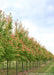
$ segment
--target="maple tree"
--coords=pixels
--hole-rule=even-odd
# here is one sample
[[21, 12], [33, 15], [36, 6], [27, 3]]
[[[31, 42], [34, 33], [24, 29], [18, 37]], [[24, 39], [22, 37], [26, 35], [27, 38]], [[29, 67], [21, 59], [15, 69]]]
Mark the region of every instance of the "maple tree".
[[9, 61], [13, 60], [20, 61], [31, 61], [29, 62], [34, 61], [39, 60], [37, 61], [44, 60], [50, 60], [54, 58], [54, 55], [45, 48], [42, 46], [35, 40], [34, 39], [32, 36], [30, 39], [28, 32], [28, 30], [25, 30], [24, 27], [23, 28], [21, 21], [19, 24], [17, 20], [15, 23], [15, 29], [13, 34], [13, 30], [12, 32], [13, 28], [13, 21], [11, 16], [11, 12], [10, 14], [6, 16], [5, 13], [0, 10], [0, 61], [5, 61], [5, 60]]

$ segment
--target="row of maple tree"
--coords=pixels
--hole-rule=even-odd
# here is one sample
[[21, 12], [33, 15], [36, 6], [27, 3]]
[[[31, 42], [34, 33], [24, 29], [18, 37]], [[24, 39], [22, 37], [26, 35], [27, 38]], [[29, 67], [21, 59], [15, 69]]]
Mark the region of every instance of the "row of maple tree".
[[54, 55], [50, 52], [43, 46], [41, 46], [32, 36], [30, 39], [29, 35], [28, 30], [25, 30], [24, 26], [23, 28], [21, 21], [19, 24], [18, 21], [15, 21], [14, 25], [13, 22], [12, 18], [11, 13], [8, 15], [6, 15], [4, 11], [3, 13], [1, 9], [0, 11], [0, 62], [3, 61], [7, 60], [8, 61], [14, 60], [23, 61], [29, 61], [44, 60], [50, 60], [54, 58]]

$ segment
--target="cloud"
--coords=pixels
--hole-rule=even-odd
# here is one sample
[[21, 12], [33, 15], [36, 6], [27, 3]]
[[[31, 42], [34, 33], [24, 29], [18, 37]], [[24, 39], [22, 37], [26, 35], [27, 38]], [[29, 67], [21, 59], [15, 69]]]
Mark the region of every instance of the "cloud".
[[[43, 46], [44, 45], [48, 49], [48, 51], [52, 52], [54, 54], [53, 48], [54, 49], [54, 32], [53, 31], [54, 29], [53, 27], [51, 28], [38, 27], [38, 26], [35, 26], [35, 24], [34, 25], [30, 22], [26, 20], [22, 21], [23, 26], [25, 26], [26, 28], [29, 28], [29, 35], [33, 37]], [[53, 29], [53, 30], [52, 29]], [[51, 31], [50, 31], [51, 30]], [[50, 32], [49, 31], [50, 31]]]
[[50, 5], [49, 5], [47, 9], [48, 9], [48, 11], [52, 12], [54, 10], [54, 6]]
[[25, 20], [23, 20], [22, 23], [23, 27], [24, 25], [27, 30], [28, 28], [28, 32], [29, 31], [31, 35], [30, 36], [32, 36], [32, 34], [38, 30], [38, 28], [37, 27], [33, 25], [34, 24], [29, 21]]

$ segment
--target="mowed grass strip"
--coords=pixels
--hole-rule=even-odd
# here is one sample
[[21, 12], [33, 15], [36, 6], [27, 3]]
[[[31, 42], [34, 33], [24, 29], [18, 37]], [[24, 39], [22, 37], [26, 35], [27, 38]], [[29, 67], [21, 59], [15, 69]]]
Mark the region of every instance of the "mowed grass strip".
[[54, 62], [49, 62], [49, 63], [44, 65], [40, 67], [35, 69], [33, 72], [34, 73], [46, 73], [46, 72], [50, 67], [50, 66], [54, 64]]
[[50, 73], [54, 73], [54, 65], [49, 71]]
[[[45, 71], [49, 69], [52, 64], [54, 64], [54, 62], [50, 62], [46, 64], [42, 64], [41, 67], [36, 68], [33, 72], [32, 70], [33, 73], [39, 72], [37, 73], [45, 73]], [[16, 67], [15, 65], [13, 69], [13, 65], [9, 70], [9, 75], [16, 74]], [[19, 67], [18, 65], [18, 72], [22, 71], [22, 66], [21, 65], [23, 64], [19, 63], [18, 62]], [[0, 75], [5, 75], [6, 73], [7, 72], [2, 70], [2, 72], [0, 72]], [[24, 61], [24, 70], [26, 70], [26, 63]], [[28, 65], [29, 67], [29, 62]]]

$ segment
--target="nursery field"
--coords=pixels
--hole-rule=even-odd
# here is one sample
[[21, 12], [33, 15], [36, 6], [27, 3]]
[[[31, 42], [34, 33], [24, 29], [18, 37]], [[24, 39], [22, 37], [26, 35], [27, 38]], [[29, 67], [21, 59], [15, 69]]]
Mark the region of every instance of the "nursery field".
[[[11, 13], [8, 15], [7, 16], [4, 12], [3, 13], [1, 9], [0, 11], [0, 75], [17, 75], [19, 74], [19, 75], [23, 74], [27, 72], [34, 71], [32, 70], [37, 69], [36, 71], [42, 67], [44, 65], [46, 65], [47, 68], [48, 65], [46, 64], [50, 64], [53, 63], [54, 57], [54, 55], [43, 46], [41, 46], [41, 44], [36, 40], [34, 38], [29, 36], [29, 33], [27, 29], [26, 30], [24, 26], [23, 28], [21, 21], [19, 24], [17, 19], [13, 25], [13, 21], [12, 18]], [[44, 70], [43, 68], [42, 70]], [[20, 74], [18, 73], [22, 73]], [[52, 69], [53, 71], [53, 68]]]
[[[21, 73], [26, 72], [27, 72], [39, 67], [41, 64], [46, 64], [42, 61], [41, 60], [38, 64], [36, 60], [36, 62], [26, 62], [28, 63], [24, 62], [18, 62], [16, 66], [16, 61], [11, 61], [11, 64], [9, 61], [8, 66], [8, 75], [12, 75], [12, 74], [16, 75], [16, 73], [17, 71], [17, 75], [18, 75], [18, 73], [23, 72]], [[2, 75], [6, 75], [7, 73], [7, 62], [5, 61], [4, 63], [0, 63], [0, 74]]]
[[[37, 62], [33, 62], [29, 63], [29, 61], [26, 66], [26, 62], [23, 62], [23, 66], [22, 67], [22, 62], [18, 62], [17, 70], [16, 69], [16, 63], [17, 62], [13, 61], [11, 62], [11, 66], [9, 62], [8, 67], [8, 75], [34, 75], [33, 74], [35, 75], [43, 73], [42, 74], [46, 73], [44, 74], [48, 73], [46, 74], [48, 75], [49, 71], [51, 73], [52, 72], [53, 74], [54, 70], [54, 61], [47, 61], [46, 63], [42, 61], [39, 61], [41, 62], [37, 64]], [[7, 70], [6, 66], [7, 68], [7, 63], [5, 62], [1, 64], [0, 62], [0, 75], [7, 75]], [[16, 74], [16, 70], [17, 72], [17, 74]]]
[[37, 68], [33, 71], [28, 73], [27, 75], [54, 75], [54, 62], [51, 62], [45, 65], [40, 66], [42, 67]]

